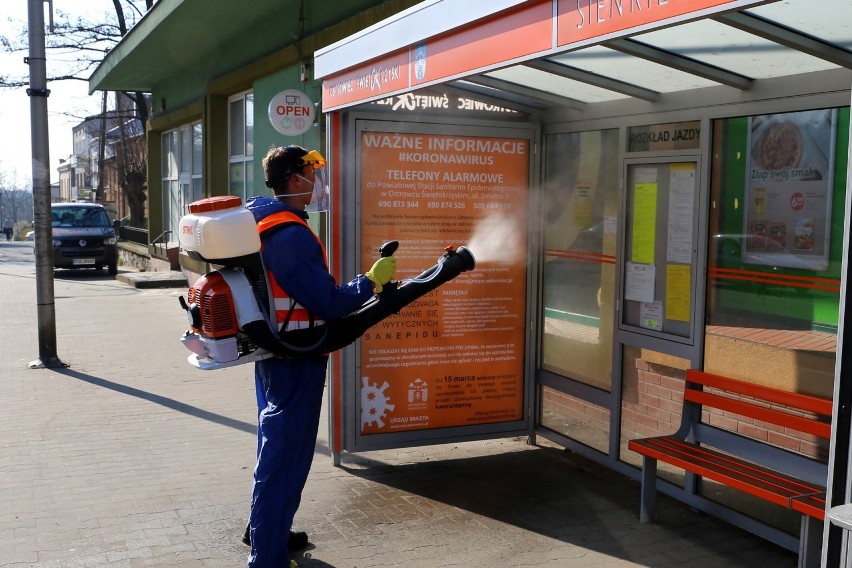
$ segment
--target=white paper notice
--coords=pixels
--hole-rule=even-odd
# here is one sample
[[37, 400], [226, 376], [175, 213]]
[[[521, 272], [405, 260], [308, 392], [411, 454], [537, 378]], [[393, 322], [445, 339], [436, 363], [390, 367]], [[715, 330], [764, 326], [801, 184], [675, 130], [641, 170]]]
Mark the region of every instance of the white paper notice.
[[627, 262], [625, 272], [625, 299], [643, 302], [654, 302], [655, 273], [655, 265], [649, 264], [640, 264]]
[[640, 306], [640, 326], [644, 328], [662, 331], [662, 302], [643, 302]]
[[634, 183], [656, 183], [658, 180], [658, 171], [656, 167], [636, 167], [634, 174]]
[[695, 183], [695, 170], [692, 164], [685, 165], [674, 164], [670, 173], [669, 209], [668, 222], [667, 257], [668, 263], [692, 264], [693, 234], [694, 229], [693, 222]]

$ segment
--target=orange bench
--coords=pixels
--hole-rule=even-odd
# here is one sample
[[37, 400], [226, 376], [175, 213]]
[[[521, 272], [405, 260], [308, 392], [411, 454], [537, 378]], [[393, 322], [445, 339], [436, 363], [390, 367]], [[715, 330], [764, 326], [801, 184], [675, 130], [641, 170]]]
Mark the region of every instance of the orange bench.
[[[643, 456], [640, 522], [646, 522], [654, 518], [657, 486], [657, 462], [661, 461], [682, 468], [687, 472], [737, 489], [802, 514], [802, 527], [799, 542], [800, 560], [819, 554], [825, 510], [827, 464], [819, 460], [709, 424], [702, 419], [702, 410], [717, 409], [729, 416], [735, 415], [784, 428], [786, 432], [804, 433], [826, 440], [830, 439], [832, 404], [830, 400], [802, 394], [792, 393], [694, 370], [688, 370], [685, 383], [682, 422], [677, 432], [671, 435], [631, 440], [627, 447]], [[819, 523], [809, 523], [810, 519], [816, 519]]]

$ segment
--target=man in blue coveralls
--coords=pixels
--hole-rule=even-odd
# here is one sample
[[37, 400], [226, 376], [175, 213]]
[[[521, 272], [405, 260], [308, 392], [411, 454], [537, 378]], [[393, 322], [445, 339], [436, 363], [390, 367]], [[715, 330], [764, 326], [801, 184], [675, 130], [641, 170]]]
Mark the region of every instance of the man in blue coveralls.
[[[274, 305], [270, 307], [270, 319], [276, 318], [279, 334], [296, 331], [300, 334], [320, 333], [325, 323], [352, 313], [395, 276], [395, 258], [380, 258], [367, 273], [357, 276], [347, 284], [337, 285], [329, 271], [323, 245], [306, 223], [308, 216], [304, 208], [317, 199], [316, 170], [325, 166], [325, 159], [316, 151], [292, 145], [270, 149], [262, 161], [266, 185], [274, 191], [274, 198], [256, 197], [249, 199], [246, 206], [254, 215], [262, 241], [261, 253]], [[308, 538], [302, 533], [292, 533], [291, 528], [314, 455], [326, 375], [328, 355], [294, 358], [270, 358], [255, 363], [255, 378], [258, 406], [258, 445], [249, 524], [251, 550], [248, 560], [248, 568], [284, 568], [295, 566], [289, 555], [288, 540], [291, 548], [305, 547]]]

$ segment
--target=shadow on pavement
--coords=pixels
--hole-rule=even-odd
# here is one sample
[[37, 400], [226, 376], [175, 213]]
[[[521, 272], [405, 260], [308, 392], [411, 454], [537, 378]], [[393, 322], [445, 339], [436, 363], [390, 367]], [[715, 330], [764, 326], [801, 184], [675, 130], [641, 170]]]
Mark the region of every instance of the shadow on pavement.
[[722, 562], [719, 566], [752, 566], [754, 557], [747, 561], [736, 547], [746, 540], [749, 554], [768, 559], [773, 566], [795, 566], [796, 556], [788, 551], [743, 532], [728, 524], [690, 509], [681, 503], [662, 495], [658, 496], [658, 521], [650, 524], [640, 524], [638, 520], [640, 486], [637, 482], [567, 450], [548, 447], [531, 447], [529, 450], [466, 458], [398, 465], [391, 465], [355, 456], [349, 456], [343, 468], [354, 476], [432, 500], [546, 537], [647, 566], [657, 565], [659, 558], [654, 542], [672, 539], [690, 550], [688, 556], [714, 558]]
[[50, 369], [55, 372], [99, 387], [109, 389], [130, 396], [146, 400], [178, 412], [255, 435], [257, 431], [257, 425], [248, 423], [210, 412], [174, 399], [90, 375], [65, 368]]

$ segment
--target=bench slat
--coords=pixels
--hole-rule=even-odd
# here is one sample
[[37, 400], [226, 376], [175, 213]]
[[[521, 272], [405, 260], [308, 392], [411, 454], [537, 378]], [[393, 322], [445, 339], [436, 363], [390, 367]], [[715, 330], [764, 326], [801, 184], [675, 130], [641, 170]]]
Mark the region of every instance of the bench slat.
[[[666, 436], [662, 437], [630, 441], [627, 446], [632, 450], [664, 462], [672, 464], [707, 478], [720, 482], [787, 508], [792, 508], [794, 498], [811, 495], [824, 491], [824, 488], [805, 483], [795, 478], [713, 450]], [[797, 503], [804, 513], [817, 517], [813, 500], [802, 500]]]
[[825, 520], [826, 494], [824, 491], [817, 494], [793, 498], [791, 501], [791, 508], [795, 511], [814, 517], [820, 520]]
[[693, 369], [688, 369], [686, 375], [687, 381], [717, 388], [731, 392], [818, 414], [827, 417], [832, 416], [832, 401], [814, 396], [798, 393], [793, 393], [770, 387], [745, 382]]
[[795, 415], [779, 410], [770, 408], [704, 391], [700, 391], [693, 389], [685, 389], [683, 399], [706, 406], [716, 408], [777, 425], [824, 438], [829, 440], [831, 427], [829, 423], [819, 422], [813, 419]]

